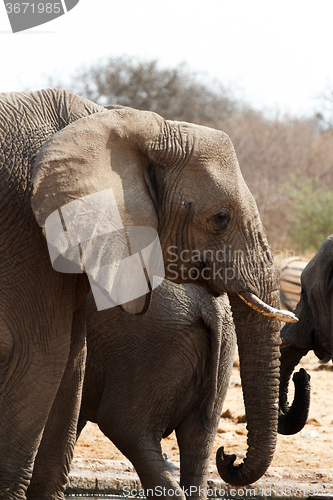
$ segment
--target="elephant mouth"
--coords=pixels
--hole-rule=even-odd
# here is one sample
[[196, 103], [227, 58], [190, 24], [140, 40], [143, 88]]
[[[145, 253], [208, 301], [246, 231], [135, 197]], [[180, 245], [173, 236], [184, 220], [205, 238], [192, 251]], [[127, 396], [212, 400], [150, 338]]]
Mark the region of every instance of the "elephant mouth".
[[[332, 353], [329, 352], [329, 346], [327, 345], [322, 345], [316, 338], [314, 332], [312, 335], [314, 339], [312, 345], [304, 348], [308, 350], [312, 349], [314, 353], [318, 359], [320, 364], [324, 364], [328, 362], [332, 359], [333, 359]], [[293, 345], [286, 340], [287, 339], [281, 338], [282, 342], [280, 346], [280, 350]]]
[[318, 359], [320, 364], [324, 364], [331, 360], [331, 353], [323, 346], [316, 345], [315, 347], [314, 345], [313, 351], [316, 356]]
[[205, 283], [205, 287], [208, 293], [215, 298], [219, 297], [222, 294], [218, 292], [212, 288], [209, 284], [210, 283]]
[[[242, 291], [236, 293], [249, 307], [265, 316], [266, 316], [272, 319], [287, 323], [294, 323], [299, 321], [293, 312], [285, 310], [277, 309], [267, 304], [259, 298], [253, 293]], [[210, 295], [217, 297], [221, 295], [221, 294], [217, 292], [206, 282], [206, 288]]]
[[331, 351], [330, 344], [329, 340], [322, 335], [320, 331], [319, 333], [316, 329], [313, 329], [312, 334], [312, 349], [314, 353], [318, 359], [321, 364], [324, 364], [328, 362], [331, 358]]

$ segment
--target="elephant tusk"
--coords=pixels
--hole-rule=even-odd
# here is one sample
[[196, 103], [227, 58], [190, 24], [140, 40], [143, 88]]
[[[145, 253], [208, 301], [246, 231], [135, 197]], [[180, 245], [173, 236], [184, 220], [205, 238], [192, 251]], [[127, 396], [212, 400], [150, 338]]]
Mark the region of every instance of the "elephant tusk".
[[289, 342], [282, 338], [281, 337], [282, 344], [281, 342], [280, 349], [282, 349], [291, 345]]
[[291, 312], [278, 309], [272, 307], [267, 304], [261, 300], [255, 295], [251, 293], [239, 292], [238, 295], [248, 306], [264, 315], [276, 320], [284, 322], [293, 323], [298, 321], [298, 318]]

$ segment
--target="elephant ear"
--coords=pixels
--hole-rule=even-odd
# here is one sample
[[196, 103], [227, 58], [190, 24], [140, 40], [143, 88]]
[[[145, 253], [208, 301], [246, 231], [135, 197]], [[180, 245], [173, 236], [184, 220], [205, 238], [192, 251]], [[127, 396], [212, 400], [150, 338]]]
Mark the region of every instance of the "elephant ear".
[[211, 383], [208, 400], [207, 400], [205, 412], [206, 418], [210, 419], [212, 418], [218, 390], [218, 379], [220, 360], [222, 338], [223, 322], [226, 315], [225, 309], [222, 306], [222, 300], [224, 300], [224, 304], [228, 304], [228, 300], [225, 294], [223, 298], [215, 299], [210, 296], [205, 301], [204, 308], [200, 302], [200, 315], [211, 335], [210, 369]]
[[153, 113], [133, 110], [129, 108], [121, 108], [94, 114], [76, 121], [57, 133], [43, 146], [34, 163], [32, 176], [33, 190], [31, 203], [37, 221], [45, 234], [53, 267], [59, 272], [87, 272], [98, 309], [120, 305], [129, 312], [136, 314], [144, 313], [150, 301], [151, 292], [164, 278], [164, 269], [161, 250], [157, 234], [158, 219], [152, 198], [153, 187], [147, 185], [147, 169], [162, 161], [173, 160], [172, 153], [164, 151], [166, 123], [161, 117]]

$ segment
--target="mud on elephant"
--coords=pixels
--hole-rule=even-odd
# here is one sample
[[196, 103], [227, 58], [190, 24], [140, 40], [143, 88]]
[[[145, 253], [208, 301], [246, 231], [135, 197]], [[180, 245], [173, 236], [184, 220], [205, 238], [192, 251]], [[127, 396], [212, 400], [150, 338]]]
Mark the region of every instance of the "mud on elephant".
[[[240, 355], [241, 372], [249, 431], [247, 460], [236, 470], [228, 460], [219, 465], [224, 479], [234, 484], [247, 484], [259, 478], [270, 465], [276, 442], [280, 319], [278, 286], [271, 255], [255, 202], [243, 179], [231, 141], [224, 132], [186, 123], [168, 121], [153, 113], [123, 108], [108, 110], [67, 91], [49, 89], [35, 92], [0, 94], [0, 101], [0, 283], [2, 294], [0, 309], [0, 416], [0, 496], [9, 500], [30, 499], [58, 500], [62, 498], [74, 446], [84, 366], [85, 300], [89, 287], [78, 234], [68, 232], [62, 210], [73, 202], [107, 189], [112, 190], [125, 232], [132, 226], [146, 226], [158, 230], [167, 277], [179, 282], [194, 281], [214, 294], [228, 293], [232, 306]], [[45, 220], [55, 214], [65, 250], [79, 255], [79, 274], [58, 272], [52, 268], [45, 235]], [[133, 302], [128, 309], [132, 312], [143, 312], [149, 301], [152, 290], [147, 288], [146, 298]], [[230, 258], [217, 258], [217, 253], [224, 249]], [[243, 302], [244, 297], [248, 303], [255, 302], [256, 311]], [[104, 247], [104, 255], [97, 255], [100, 262], [108, 251]], [[92, 241], [85, 258], [89, 260]], [[258, 308], [270, 315], [263, 317]]]
[[175, 492], [167, 497], [176, 496], [178, 486], [162, 456], [161, 439], [168, 436], [175, 428], [180, 449], [181, 488], [192, 498], [206, 498], [208, 466], [234, 359], [236, 337], [228, 297], [224, 294], [218, 298], [211, 297], [204, 289], [191, 285], [175, 285], [166, 280], [154, 293], [149, 311], [143, 316], [131, 316], [117, 308], [98, 312], [91, 294], [87, 298], [87, 360], [78, 428], [80, 432], [87, 420], [98, 423], [101, 430], [132, 462], [149, 497], [161, 497], [160, 491]]

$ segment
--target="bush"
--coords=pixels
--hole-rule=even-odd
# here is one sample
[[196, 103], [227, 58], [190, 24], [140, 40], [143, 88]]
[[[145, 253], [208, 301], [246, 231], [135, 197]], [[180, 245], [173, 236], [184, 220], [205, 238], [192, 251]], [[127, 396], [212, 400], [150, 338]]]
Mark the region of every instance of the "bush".
[[318, 178], [309, 178], [300, 180], [295, 174], [291, 174], [291, 184], [285, 187], [290, 199], [289, 221], [290, 219], [290, 238], [301, 251], [317, 251], [323, 242], [329, 235], [333, 233], [333, 192], [328, 190], [324, 187]]

